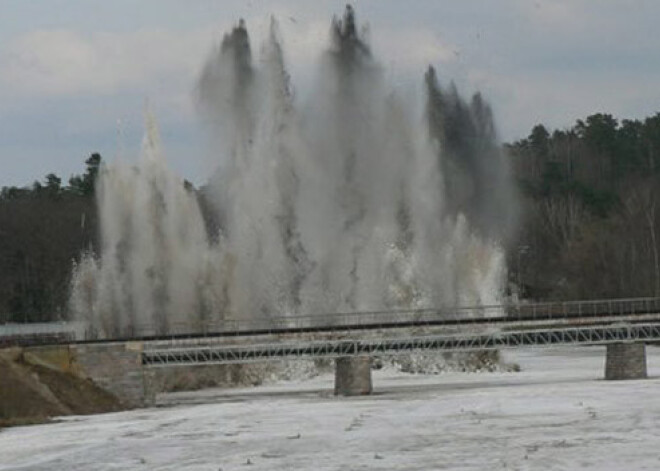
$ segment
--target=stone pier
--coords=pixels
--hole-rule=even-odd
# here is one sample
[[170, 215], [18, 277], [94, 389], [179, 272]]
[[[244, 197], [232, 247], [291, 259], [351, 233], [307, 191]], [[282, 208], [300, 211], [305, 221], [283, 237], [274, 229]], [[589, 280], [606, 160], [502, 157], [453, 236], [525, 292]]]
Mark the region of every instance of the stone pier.
[[371, 368], [371, 359], [367, 356], [357, 356], [353, 357], [342, 357], [336, 359], [335, 382], [335, 395], [349, 396], [362, 395], [369, 395], [372, 391]]
[[631, 342], [629, 343], [620, 343], [608, 344], [607, 348], [605, 370], [605, 380], [643, 379], [647, 377], [646, 354], [645, 344], [640, 342], [636, 343]]

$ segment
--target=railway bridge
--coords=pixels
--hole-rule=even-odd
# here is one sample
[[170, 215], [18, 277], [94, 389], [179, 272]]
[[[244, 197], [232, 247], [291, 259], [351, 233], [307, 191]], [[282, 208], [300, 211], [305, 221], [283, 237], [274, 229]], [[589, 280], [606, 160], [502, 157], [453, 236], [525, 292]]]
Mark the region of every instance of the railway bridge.
[[58, 343], [65, 343], [93, 378], [117, 394], [121, 393], [126, 377], [139, 381], [146, 370], [188, 365], [248, 363], [300, 358], [331, 358], [336, 360], [335, 393], [344, 395], [367, 394], [372, 390], [370, 358], [374, 356], [391, 356], [413, 351], [434, 350], [447, 352], [496, 350], [524, 347], [550, 347], [562, 345], [606, 345], [605, 379], [637, 379], [646, 377], [646, 343], [660, 341], [660, 298], [636, 298], [432, 309], [420, 309], [243, 319], [227, 318], [220, 322], [194, 326], [183, 324], [169, 326], [168, 335], [153, 335], [153, 325], [135, 326], [134, 334], [127, 338], [96, 340], [82, 333], [79, 325], [73, 338], [58, 339]]

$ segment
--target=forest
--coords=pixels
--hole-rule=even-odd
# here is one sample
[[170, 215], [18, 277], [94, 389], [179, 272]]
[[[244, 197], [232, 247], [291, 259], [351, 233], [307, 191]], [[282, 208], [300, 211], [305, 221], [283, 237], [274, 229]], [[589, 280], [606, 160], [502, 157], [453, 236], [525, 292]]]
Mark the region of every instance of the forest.
[[658, 173], [660, 162], [660, 113], [642, 120], [618, 120], [608, 114], [595, 114], [576, 122], [571, 129], [550, 131], [542, 125], [535, 126], [527, 138], [505, 146], [512, 161], [513, 174], [519, 190], [522, 208], [518, 234], [508, 251], [510, 279], [519, 286], [523, 297], [536, 300], [557, 299], [593, 299], [652, 296], [660, 296], [660, 263], [658, 251], [659, 209], [657, 203], [660, 192]]
[[[509, 282], [507, 292], [522, 299], [538, 301], [558, 299], [591, 299], [625, 297], [660, 296], [660, 209], [657, 204], [660, 191], [660, 113], [642, 120], [619, 120], [609, 114], [598, 113], [579, 120], [569, 129], [550, 130], [541, 124], [534, 126], [526, 138], [502, 146], [510, 162], [520, 208], [516, 233], [506, 244]], [[4, 187], [0, 192], [0, 322], [39, 322], [65, 319], [72, 266], [85, 251], [97, 251], [99, 240], [94, 184], [103, 159], [97, 152], [85, 159], [83, 173], [72, 176], [65, 185], [61, 178], [52, 173], [26, 187]], [[209, 226], [213, 218], [208, 212], [203, 191], [196, 191]]]

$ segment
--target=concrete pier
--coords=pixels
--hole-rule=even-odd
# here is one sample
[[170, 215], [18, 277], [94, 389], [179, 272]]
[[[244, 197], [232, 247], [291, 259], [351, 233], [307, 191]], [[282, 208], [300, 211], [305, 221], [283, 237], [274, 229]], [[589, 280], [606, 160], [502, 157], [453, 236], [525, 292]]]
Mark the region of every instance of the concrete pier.
[[371, 359], [367, 356], [358, 356], [354, 357], [342, 357], [336, 359], [335, 382], [335, 387], [334, 394], [344, 396], [367, 395], [372, 392], [371, 367]]
[[645, 344], [640, 342], [634, 343], [620, 343], [608, 344], [607, 348], [605, 370], [605, 380], [643, 379], [647, 377], [646, 353]]

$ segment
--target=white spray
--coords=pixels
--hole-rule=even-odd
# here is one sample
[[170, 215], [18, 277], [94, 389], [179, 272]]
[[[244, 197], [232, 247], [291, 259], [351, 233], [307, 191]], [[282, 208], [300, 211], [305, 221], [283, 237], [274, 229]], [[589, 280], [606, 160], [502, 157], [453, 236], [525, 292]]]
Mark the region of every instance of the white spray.
[[[119, 163], [101, 172], [99, 186], [102, 244], [100, 258], [84, 257], [74, 275], [72, 310], [91, 322], [102, 336], [129, 333], [139, 324], [153, 325], [156, 332], [170, 331], [174, 323], [187, 322], [191, 329], [203, 322], [229, 316], [243, 318], [352, 311], [493, 304], [499, 300], [505, 275], [503, 253], [492, 230], [471, 230], [470, 212], [458, 207], [446, 193], [448, 173], [443, 159], [456, 158], [441, 141], [453, 115], [449, 111], [429, 109], [419, 114], [387, 86], [381, 69], [358, 30], [350, 6], [342, 20], [333, 20], [331, 49], [323, 54], [310, 101], [298, 104], [291, 90], [276, 23], [272, 21], [270, 34], [255, 67], [246, 27], [242, 21], [225, 39], [206, 64], [198, 85], [200, 110], [218, 151], [218, 170], [204, 190], [220, 226], [218, 243], [209, 243], [195, 197], [167, 168], [162, 158], [152, 120], [148, 119], [143, 158], [135, 168]], [[492, 128], [489, 114], [484, 125], [473, 112], [472, 126]], [[435, 106], [431, 94], [440, 92], [437, 86], [429, 89], [428, 107]], [[487, 136], [490, 154], [494, 146], [492, 133]], [[489, 165], [502, 166], [503, 159], [493, 160]], [[481, 215], [491, 207], [472, 212]]]

